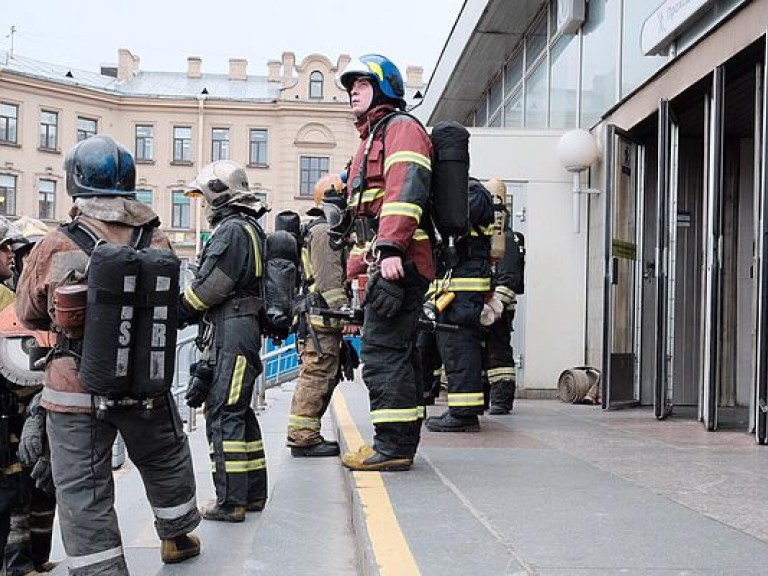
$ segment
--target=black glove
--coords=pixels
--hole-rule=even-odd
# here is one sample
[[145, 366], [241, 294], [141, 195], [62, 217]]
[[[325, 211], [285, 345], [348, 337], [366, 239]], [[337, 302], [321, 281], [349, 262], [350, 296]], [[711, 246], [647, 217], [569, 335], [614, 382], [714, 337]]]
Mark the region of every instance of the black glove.
[[354, 371], [360, 365], [359, 357], [356, 350], [352, 344], [346, 340], [341, 340], [340, 357], [338, 375], [338, 379], [350, 381], [354, 380]]
[[46, 450], [46, 453], [38, 459], [30, 474], [31, 478], [35, 480], [35, 484], [37, 488], [50, 495], [55, 494], [55, 488], [52, 476], [52, 472], [49, 453]]
[[185, 397], [186, 403], [190, 408], [198, 408], [204, 403], [208, 395], [213, 379], [213, 369], [206, 363], [201, 361], [194, 363], [190, 366], [190, 379]]
[[40, 412], [32, 416], [27, 417], [24, 423], [19, 443], [18, 453], [20, 462], [27, 467], [33, 466], [43, 454], [44, 448], [43, 438], [45, 426], [45, 416], [44, 412]]
[[366, 302], [377, 314], [386, 318], [392, 318], [399, 312], [402, 306], [405, 293], [404, 289], [399, 283], [390, 281], [383, 278], [380, 271], [376, 271], [372, 276], [367, 285], [366, 298]]

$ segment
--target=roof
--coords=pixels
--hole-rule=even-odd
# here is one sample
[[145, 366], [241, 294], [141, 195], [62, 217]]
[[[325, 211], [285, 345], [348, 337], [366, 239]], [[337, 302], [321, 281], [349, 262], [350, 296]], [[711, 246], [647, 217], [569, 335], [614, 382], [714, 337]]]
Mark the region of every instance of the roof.
[[125, 82], [120, 82], [115, 77], [61, 65], [36, 60], [15, 54], [11, 57], [8, 51], [0, 50], [0, 72], [6, 71], [24, 76], [76, 87], [80, 87], [120, 96], [159, 98], [195, 98], [206, 90], [209, 98], [243, 101], [275, 101], [278, 97], [281, 82], [269, 82], [266, 76], [247, 75], [247, 80], [230, 80], [227, 74], [202, 74], [200, 78], [189, 78], [185, 72], [160, 72], [138, 71], [134, 77]]

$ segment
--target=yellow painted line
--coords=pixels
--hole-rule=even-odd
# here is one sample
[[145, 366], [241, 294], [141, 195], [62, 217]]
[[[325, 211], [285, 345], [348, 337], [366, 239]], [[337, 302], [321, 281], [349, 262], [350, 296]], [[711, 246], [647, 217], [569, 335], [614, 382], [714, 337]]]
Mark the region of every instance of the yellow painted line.
[[[381, 575], [414, 576], [421, 574], [398, 522], [380, 472], [367, 471], [365, 472], [351, 472], [361, 501], [366, 528]], [[339, 387], [333, 397], [334, 410], [339, 429], [349, 450], [355, 451], [365, 443], [350, 414], [342, 388]]]

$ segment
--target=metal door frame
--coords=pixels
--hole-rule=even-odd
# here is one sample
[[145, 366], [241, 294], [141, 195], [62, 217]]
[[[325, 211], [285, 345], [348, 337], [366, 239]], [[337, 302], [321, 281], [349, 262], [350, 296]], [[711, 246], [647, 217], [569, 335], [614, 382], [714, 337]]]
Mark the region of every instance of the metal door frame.
[[[641, 363], [640, 362], [641, 344], [642, 272], [643, 253], [642, 244], [642, 231], [645, 185], [645, 146], [625, 131], [609, 123], [606, 127], [605, 152], [605, 218], [603, 328], [603, 344], [601, 384], [602, 409], [624, 408], [639, 405]], [[636, 256], [635, 263], [633, 319], [633, 350], [634, 356], [633, 399], [613, 402], [611, 398], [611, 384], [610, 364], [613, 347], [612, 338], [613, 308], [612, 288], [613, 284], [613, 207], [617, 184], [616, 171], [617, 149], [621, 137], [635, 147], [635, 209], [636, 221], [635, 230]]]
[[756, 244], [755, 249], [755, 282], [755, 312], [755, 365], [753, 412], [756, 441], [761, 444], [768, 442], [768, 244], [768, 164], [768, 148], [766, 144], [768, 133], [768, 30], [764, 38], [765, 44], [762, 64], [758, 64], [756, 98], [756, 113], [760, 115], [755, 124], [756, 167], [758, 178], [758, 184], [756, 192], [756, 203], [758, 215], [755, 233]]

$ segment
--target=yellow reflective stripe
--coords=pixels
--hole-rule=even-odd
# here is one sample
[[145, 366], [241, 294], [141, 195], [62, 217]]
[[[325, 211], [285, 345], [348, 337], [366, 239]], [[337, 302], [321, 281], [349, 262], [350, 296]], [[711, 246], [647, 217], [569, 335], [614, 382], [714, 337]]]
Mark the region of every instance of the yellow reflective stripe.
[[464, 291], [462, 292], [473, 291], [485, 292], [491, 290], [491, 282], [490, 278], [451, 278], [446, 289], [454, 291]]
[[500, 367], [498, 368], [488, 369], [486, 373], [490, 383], [503, 380], [516, 380], [516, 371], [515, 367]]
[[413, 422], [422, 417], [423, 412], [422, 407], [411, 407], [413, 408], [395, 409], [383, 409], [371, 411], [371, 419], [373, 424], [392, 422]]
[[448, 392], [448, 405], [456, 407], [459, 406], [469, 407], [476, 406], [484, 406], [484, 395], [482, 392], [470, 393], [452, 393]]
[[[223, 452], [228, 453], [243, 453], [263, 450], [263, 441], [251, 441], [247, 442], [243, 441], [224, 440], [222, 444], [223, 446]], [[214, 449], [213, 444], [209, 442], [209, 454], [214, 454]]]
[[[365, 190], [362, 194], [362, 200], [360, 204], [372, 203], [377, 199], [383, 197], [384, 193], [384, 189], [380, 188], [372, 188]], [[359, 193], [354, 193], [351, 198], [349, 205], [352, 206], [356, 206], [358, 203]]]
[[196, 310], [206, 310], [209, 306], [198, 297], [195, 293], [190, 285], [184, 289], [184, 296], [188, 303]]
[[338, 328], [342, 326], [341, 320], [336, 318], [325, 318], [319, 315], [309, 315], [310, 324], [314, 327], [319, 328]]
[[516, 293], [512, 290], [504, 286], [499, 285], [495, 287], [495, 291], [499, 297], [503, 302], [510, 303], [516, 300]]
[[263, 450], [264, 447], [262, 439], [257, 441], [250, 441], [246, 442], [246, 452], [252, 452], [256, 451]]
[[417, 222], [421, 220], [422, 212], [422, 208], [415, 204], [404, 202], [386, 202], [382, 207], [380, 215], [381, 218], [389, 216], [403, 216], [410, 217], [416, 220]]
[[[494, 231], [494, 226], [495, 225], [491, 224], [487, 226], [480, 226], [476, 227], [481, 231], [479, 232], [484, 236], [491, 236]], [[473, 227], [470, 233], [471, 236], [478, 236], [478, 234], [474, 227]]]
[[238, 355], [236, 361], [230, 385], [230, 390], [227, 402], [228, 406], [234, 404], [239, 400], [245, 373], [247, 363], [245, 357], [241, 355]]
[[307, 247], [302, 247], [301, 254], [303, 273], [304, 280], [308, 280], [314, 277], [314, 272], [309, 255], [309, 251]]
[[[245, 461], [225, 461], [225, 472], [230, 473], [243, 473], [266, 468], [265, 459], [262, 458]], [[212, 467], [215, 472], [215, 466]]]
[[414, 233], [413, 236], [413, 240], [416, 241], [420, 241], [429, 240], [429, 236], [428, 235], [425, 231], [421, 229], [417, 229]]
[[262, 264], [261, 257], [258, 240], [255, 230], [249, 225], [245, 225], [245, 228], [251, 239], [252, 244], [254, 253], [254, 263], [255, 277], [260, 278], [262, 275]]
[[341, 304], [346, 303], [347, 299], [346, 293], [343, 288], [336, 288], [321, 292], [321, 294], [325, 301], [329, 306], [333, 306], [337, 304]]
[[385, 175], [393, 164], [406, 162], [418, 164], [424, 168], [431, 171], [431, 159], [424, 155], [416, 152], [408, 151], [398, 151], [388, 156], [385, 161], [384, 168]]
[[318, 418], [307, 417], [291, 414], [289, 417], [288, 427], [298, 429], [320, 430], [321, 426], [320, 419]]

